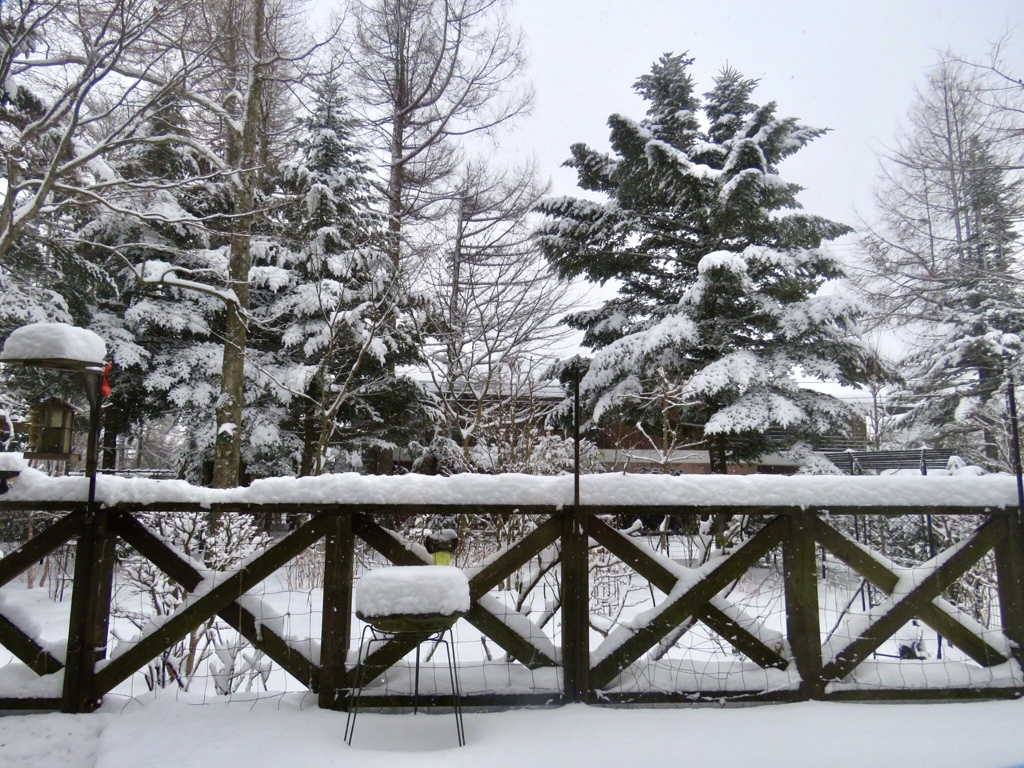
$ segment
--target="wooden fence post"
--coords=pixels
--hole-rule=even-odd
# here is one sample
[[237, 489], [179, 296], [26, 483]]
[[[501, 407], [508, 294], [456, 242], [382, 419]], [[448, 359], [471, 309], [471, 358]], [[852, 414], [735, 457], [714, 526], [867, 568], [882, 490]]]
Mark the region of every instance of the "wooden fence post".
[[563, 511], [561, 605], [562, 627], [562, 657], [564, 694], [566, 703], [586, 702], [589, 697], [589, 582], [587, 548], [588, 538], [581, 513], [577, 509]]
[[320, 688], [318, 692], [319, 708], [336, 709], [343, 703], [341, 694], [346, 678], [346, 663], [350, 646], [355, 541], [350, 513], [332, 515], [324, 541], [325, 553], [321, 655], [320, 662]]
[[100, 702], [95, 695], [93, 683], [97, 662], [105, 658], [108, 635], [111, 596], [115, 558], [115, 538], [110, 531], [108, 511], [91, 509], [85, 513], [85, 522], [76, 546], [73, 589], [70, 611], [67, 652], [61, 711], [68, 713], [84, 713], [94, 710]]
[[1005, 526], [1005, 536], [994, 548], [996, 561], [998, 592], [1003, 633], [1017, 645], [1016, 655], [1019, 662], [1024, 663], [1024, 592], [1024, 528], [1019, 511], [1013, 511], [1002, 518]]
[[813, 513], [803, 512], [792, 515], [789, 520], [789, 534], [783, 545], [783, 566], [787, 637], [801, 680], [800, 693], [807, 698], [820, 698], [824, 692], [822, 677], [822, 662], [815, 541], [813, 537]]

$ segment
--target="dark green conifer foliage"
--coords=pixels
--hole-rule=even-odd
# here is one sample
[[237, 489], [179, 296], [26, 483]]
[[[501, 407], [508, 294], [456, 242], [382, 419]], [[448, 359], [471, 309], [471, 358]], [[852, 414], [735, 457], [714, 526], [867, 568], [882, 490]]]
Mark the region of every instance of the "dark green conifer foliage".
[[418, 427], [420, 391], [408, 378], [395, 375], [395, 368], [417, 360], [419, 343], [408, 317], [417, 308], [388, 252], [381, 197], [368, 182], [369, 167], [353, 136], [354, 127], [338, 82], [329, 76], [316, 87], [316, 105], [311, 115], [300, 122], [293, 158], [282, 167], [281, 188], [287, 202], [279, 209], [281, 256], [292, 275], [289, 287], [259, 310], [279, 332], [277, 338], [289, 363], [304, 370], [301, 395], [293, 400], [286, 424], [298, 436], [301, 446], [298, 474], [317, 474], [333, 466], [339, 451], [359, 452], [386, 444], [406, 442]]
[[792, 440], [843, 428], [846, 409], [835, 399], [798, 387], [793, 374], [856, 383], [864, 379], [869, 354], [857, 336], [858, 305], [837, 295], [818, 295], [825, 282], [843, 276], [841, 266], [819, 246], [851, 230], [844, 225], [801, 212], [797, 197], [800, 187], [779, 177], [781, 163], [826, 131], [802, 125], [796, 118], [778, 118], [774, 102], [759, 106], [751, 100], [757, 84], [727, 66], [702, 99], [695, 91], [688, 56], [666, 54], [633, 87], [648, 103], [647, 115], [640, 123], [618, 114], [609, 117], [611, 154], [602, 153], [582, 144], [574, 145], [568, 165], [576, 169], [580, 188], [607, 197], [606, 203], [574, 198], [548, 199], [539, 208], [548, 217], [538, 233], [544, 252], [563, 277], [583, 277], [595, 283], [619, 282], [618, 295], [596, 310], [574, 314], [568, 322], [582, 331], [595, 354], [581, 387], [596, 417], [640, 424], [664, 451], [685, 446], [710, 450], [712, 471], [725, 472], [727, 461], [750, 460], [780, 446], [767, 438], [767, 431], [785, 426]]

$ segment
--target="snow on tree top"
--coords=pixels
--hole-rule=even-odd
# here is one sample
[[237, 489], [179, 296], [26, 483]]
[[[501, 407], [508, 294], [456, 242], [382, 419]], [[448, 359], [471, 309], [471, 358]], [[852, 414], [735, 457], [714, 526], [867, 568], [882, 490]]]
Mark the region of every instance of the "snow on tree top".
[[47, 360], [58, 359], [102, 365], [107, 353], [106, 345], [103, 339], [94, 332], [62, 323], [35, 323], [20, 327], [11, 333], [0, 352], [0, 362], [18, 360]]
[[441, 565], [427, 566], [398, 566], [375, 569], [361, 577], [356, 593], [356, 611], [363, 617], [374, 617], [437, 614], [445, 616], [467, 612], [470, 608], [470, 596], [468, 579], [460, 569]]

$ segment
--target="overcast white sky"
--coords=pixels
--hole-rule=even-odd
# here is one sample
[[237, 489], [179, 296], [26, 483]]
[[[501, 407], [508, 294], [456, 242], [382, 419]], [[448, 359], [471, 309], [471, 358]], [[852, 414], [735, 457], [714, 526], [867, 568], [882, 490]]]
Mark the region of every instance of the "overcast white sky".
[[[875, 150], [892, 139], [912, 100], [914, 91], [942, 49], [949, 48], [966, 57], [985, 59], [993, 43], [1009, 33], [1011, 37], [1008, 60], [1013, 71], [1024, 75], [1024, 5], [1018, 0], [706, 0], [515, 0], [511, 15], [526, 33], [530, 55], [529, 73], [536, 91], [535, 112], [501, 140], [503, 152], [537, 155], [543, 175], [551, 177], [553, 195], [575, 194], [575, 174], [559, 166], [569, 155], [569, 145], [580, 140], [599, 148], [607, 147], [607, 117], [616, 111], [640, 119], [645, 108], [630, 86], [662, 53], [688, 51], [696, 60], [693, 70], [700, 93], [710, 89], [712, 78], [726, 62], [761, 82], [754, 100], [777, 100], [781, 116], [797, 116], [809, 124], [833, 129], [782, 167], [783, 176], [807, 187], [801, 198], [807, 210], [855, 225], [858, 215], [870, 217], [871, 188], [876, 172]], [[313, 0], [318, 14], [340, 4], [333, 0]]]
[[693, 70], [700, 92], [710, 90], [712, 78], [727, 61], [747, 76], [761, 80], [755, 101], [777, 100], [781, 116], [795, 115], [811, 125], [834, 129], [782, 166], [783, 176], [806, 186], [802, 201], [810, 211], [855, 224], [854, 207], [866, 217], [870, 212], [870, 191], [876, 172], [875, 150], [892, 138], [912, 101], [914, 90], [942, 49], [949, 48], [967, 57], [986, 58], [993, 42], [1011, 33], [1010, 64], [1018, 74], [1024, 74], [1024, 5], [1018, 0], [787, 0], [577, 0], [517, 0], [513, 12], [529, 39], [530, 73], [537, 93], [535, 113], [519, 127], [509, 145], [538, 154], [543, 172], [552, 176], [554, 194], [574, 194], [575, 174], [558, 166], [569, 156], [568, 147], [579, 140], [600, 148], [607, 146], [607, 117], [616, 111], [640, 119], [645, 108], [630, 86], [663, 53], [688, 51], [696, 60]]

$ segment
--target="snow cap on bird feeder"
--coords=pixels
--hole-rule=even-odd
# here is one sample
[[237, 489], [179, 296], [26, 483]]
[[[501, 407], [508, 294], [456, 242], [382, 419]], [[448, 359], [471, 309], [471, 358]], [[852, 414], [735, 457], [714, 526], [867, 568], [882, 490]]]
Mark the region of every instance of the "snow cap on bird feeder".
[[15, 329], [7, 339], [0, 354], [0, 363], [22, 365], [80, 372], [103, 370], [107, 351], [105, 341], [94, 332], [62, 323], [34, 323]]
[[86, 473], [89, 477], [89, 504], [95, 501], [97, 457], [100, 423], [100, 407], [102, 399], [111, 393], [105, 377], [109, 367], [104, 361], [107, 354], [106, 344], [100, 336], [89, 330], [62, 323], [33, 323], [13, 330], [0, 351], [0, 363], [65, 371], [79, 374], [83, 381], [90, 406], [88, 447], [86, 457]]

